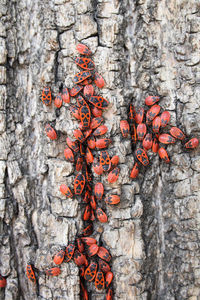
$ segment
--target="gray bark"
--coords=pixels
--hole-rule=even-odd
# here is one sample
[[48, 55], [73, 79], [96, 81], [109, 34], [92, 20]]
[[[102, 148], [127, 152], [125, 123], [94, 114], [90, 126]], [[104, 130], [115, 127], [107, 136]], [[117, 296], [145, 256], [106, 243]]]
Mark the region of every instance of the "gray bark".
[[[114, 287], [115, 299], [135, 299], [196, 300], [200, 299], [199, 246], [199, 202], [200, 162], [199, 149], [186, 153], [179, 142], [168, 148], [171, 160], [169, 165], [160, 162], [158, 156], [152, 155], [152, 162], [145, 172], [141, 173], [137, 181], [130, 181], [129, 174], [134, 162], [130, 141], [121, 139], [119, 125], [120, 119], [127, 119], [127, 107], [131, 100], [136, 106], [143, 105], [145, 97], [150, 94], [161, 95], [161, 107], [170, 111], [172, 116], [170, 125], [178, 126], [189, 136], [199, 136], [200, 119], [199, 84], [199, 49], [200, 45], [199, 0], [180, 0], [158, 1], [140, 0], [136, 1], [100, 0], [69, 1], [65, 0], [0, 0], [0, 143], [0, 273], [7, 277], [7, 288], [0, 291], [0, 297], [5, 300], [60, 299], [79, 299], [79, 281], [78, 270], [73, 262], [62, 265], [62, 272], [59, 277], [47, 278], [42, 272], [39, 278], [39, 295], [25, 274], [26, 263], [30, 259], [41, 272], [52, 265], [52, 256], [62, 246], [73, 240], [76, 235], [81, 229], [81, 209], [77, 199], [67, 201], [60, 195], [59, 184], [64, 183], [73, 185], [73, 166], [64, 159], [63, 153], [66, 135], [71, 136], [78, 123], [70, 115], [68, 105], [64, 105], [58, 112], [53, 106], [45, 108], [40, 99], [42, 87], [50, 85], [55, 96], [61, 84], [71, 87], [73, 75], [79, 71], [71, 59], [77, 55], [75, 47], [78, 42], [82, 41], [88, 45], [94, 53], [94, 60], [99, 73], [105, 78], [106, 86], [100, 93], [112, 103], [104, 116], [113, 142], [108, 152], [120, 155], [121, 173], [118, 182], [111, 187], [103, 176], [103, 183], [107, 191], [115, 191], [121, 195], [121, 204], [113, 208], [107, 207], [109, 222], [101, 227], [97, 222], [94, 230], [98, 237], [102, 232], [102, 239], [109, 249], [113, 257]], [[44, 132], [44, 126], [49, 121], [54, 123], [60, 138], [56, 141], [50, 143]], [[104, 299], [105, 294], [97, 292], [91, 284], [92, 299]]]

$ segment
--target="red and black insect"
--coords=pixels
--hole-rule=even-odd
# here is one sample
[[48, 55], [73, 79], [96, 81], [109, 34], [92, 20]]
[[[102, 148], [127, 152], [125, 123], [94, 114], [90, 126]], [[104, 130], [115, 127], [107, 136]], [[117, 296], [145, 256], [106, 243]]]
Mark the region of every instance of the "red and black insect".
[[176, 140], [171, 135], [167, 134], [164, 133], [164, 134], [159, 135], [159, 142], [163, 143], [164, 144], [170, 144], [175, 143]]
[[101, 151], [100, 156], [100, 163], [102, 167], [105, 172], [109, 170], [111, 165], [110, 159], [109, 155], [107, 151]]
[[99, 249], [97, 253], [97, 254], [99, 257], [107, 262], [109, 262], [111, 260], [111, 256], [109, 252], [106, 248], [102, 247], [99, 247]]
[[98, 219], [101, 223], [106, 223], [108, 220], [107, 216], [104, 211], [100, 208], [97, 208], [96, 211], [96, 215]]
[[100, 125], [103, 121], [103, 117], [96, 117], [92, 119], [90, 124], [90, 128], [93, 129], [95, 129], [100, 126]]
[[70, 189], [67, 185], [63, 184], [61, 184], [60, 187], [60, 192], [66, 196], [68, 198], [72, 198], [73, 196], [73, 195]]
[[34, 283], [35, 284], [36, 284], [36, 280], [35, 273], [31, 264], [29, 262], [26, 267], [26, 272], [28, 279]]
[[143, 122], [144, 114], [144, 109], [142, 108], [139, 108], [135, 109], [135, 118], [134, 118], [136, 123], [139, 124]]
[[70, 96], [68, 88], [64, 88], [61, 96], [63, 101], [63, 102], [68, 103], [70, 103]]
[[74, 137], [81, 143], [83, 143], [85, 140], [85, 138], [81, 130], [77, 129], [73, 131]]
[[131, 103], [129, 106], [128, 119], [131, 124], [133, 124], [135, 120], [135, 111], [136, 113], [135, 108]]
[[86, 264], [85, 263], [86, 259], [85, 255], [80, 252], [79, 250], [75, 250], [74, 255], [74, 261], [78, 267], [79, 266]]
[[78, 58], [74, 58], [76, 59], [74, 60], [77, 65], [83, 69], [88, 70], [93, 70], [95, 67], [95, 65], [93, 61], [89, 58], [81, 57], [76, 57]]
[[91, 97], [92, 95], [93, 97], [94, 92], [94, 88], [90, 83], [88, 86], [87, 84], [84, 88], [83, 93], [86, 98], [87, 99]]
[[99, 136], [105, 134], [108, 130], [107, 126], [105, 125], [100, 125], [93, 133], [94, 136]]
[[82, 234], [85, 236], [90, 236], [93, 232], [93, 226], [94, 225], [90, 224], [84, 228]]
[[137, 125], [137, 134], [138, 140], [142, 141], [144, 137], [146, 134], [147, 129], [145, 124], [143, 123], [141, 123]]
[[171, 162], [170, 161], [170, 159], [169, 159], [167, 151], [163, 148], [161, 148], [163, 147], [159, 148], [158, 153], [161, 159], [162, 159], [167, 163]]
[[155, 137], [153, 141], [152, 147], [152, 151], [155, 153], [158, 152], [159, 146], [158, 139]]
[[102, 76], [96, 72], [95, 71], [94, 78], [94, 82], [98, 88], [103, 88], [105, 84], [104, 80]]
[[88, 78], [86, 79], [80, 83], [80, 84], [84, 86], [87, 85], [91, 84], [92, 83], [92, 79], [90, 78]]
[[183, 140], [185, 139], [185, 135], [184, 134], [179, 128], [175, 127], [171, 127], [170, 132], [170, 134], [174, 137], [178, 139]]
[[95, 285], [96, 289], [100, 290], [104, 289], [105, 283], [105, 281], [104, 276], [102, 271], [98, 271], [96, 274], [95, 281]]
[[95, 159], [94, 157], [93, 165], [92, 165], [94, 173], [98, 175], [101, 175], [103, 172], [104, 171], [102, 166], [96, 157]]
[[[159, 113], [161, 108], [159, 105], [156, 104], [154, 105], [147, 111], [146, 116], [146, 123], [149, 125], [153, 120]], [[162, 127], [162, 123], [161, 121], [161, 125]]]
[[74, 244], [70, 244], [66, 247], [65, 252], [65, 261], [68, 262], [71, 260], [74, 254], [75, 249], [75, 245]]
[[90, 219], [91, 213], [91, 209], [90, 205], [87, 205], [85, 208], [83, 216], [83, 220], [86, 221], [88, 221]]
[[91, 209], [91, 215], [90, 220], [93, 221], [95, 220], [95, 216], [94, 211], [95, 210]]
[[77, 238], [76, 240], [78, 249], [82, 254], [84, 250], [84, 244], [81, 238]]
[[81, 195], [82, 192], [84, 188], [85, 184], [85, 176], [81, 173], [77, 173], [79, 174], [75, 177], [74, 184], [74, 193], [77, 195]]
[[117, 195], [108, 195], [107, 197], [106, 195], [105, 201], [107, 204], [114, 205], [118, 204], [120, 201], [120, 197]]
[[120, 129], [123, 137], [126, 138], [127, 138], [129, 134], [130, 128], [129, 124], [127, 120], [121, 120], [120, 123]]
[[83, 265], [79, 267], [79, 275], [80, 277], [84, 278], [85, 270], [85, 266]]
[[83, 81], [89, 77], [91, 76], [91, 72], [89, 71], [83, 71], [81, 72], [80, 72], [75, 75], [73, 80], [75, 84], [77, 84]]
[[96, 255], [99, 249], [99, 247], [96, 243], [91, 245], [88, 247], [88, 248], [87, 252], [89, 257]]
[[77, 141], [72, 141], [68, 136], [66, 139], [66, 142], [69, 148], [70, 148], [75, 152], [79, 152], [79, 145]]
[[92, 129], [88, 129], [84, 131], [84, 136], [86, 140], [91, 134], [92, 132]]
[[99, 262], [99, 266], [100, 270], [101, 270], [105, 273], [109, 272], [111, 269], [108, 263], [103, 260], [100, 259]]
[[91, 262], [85, 271], [85, 275], [84, 276], [85, 280], [90, 281], [91, 281], [95, 278], [97, 270], [97, 263], [95, 262]]
[[144, 149], [147, 150], [151, 149], [153, 141], [152, 140], [152, 134], [148, 133], [147, 133], [143, 140], [143, 143], [142, 144]]
[[159, 101], [160, 98], [157, 96], [148, 96], [145, 100], [145, 104], [149, 106], [151, 106], [155, 104], [155, 103]]
[[60, 268], [58, 267], [54, 267], [52, 268], [51, 268], [45, 271], [46, 275], [51, 276], [58, 276], [61, 272]]
[[100, 109], [106, 109], [108, 107], [109, 103], [109, 101], [104, 98], [100, 96], [91, 96], [93, 97], [89, 97], [91, 98], [87, 100], [96, 107]]
[[113, 298], [113, 291], [109, 288], [106, 295], [106, 300], [112, 300]]
[[134, 123], [132, 123], [131, 126], [131, 138], [132, 144], [134, 144], [135, 145], [137, 141], [137, 131]]
[[102, 110], [97, 108], [98, 107], [93, 107], [91, 110], [94, 117], [101, 117], [102, 115]]
[[55, 130], [49, 125], [51, 124], [47, 124], [45, 127], [45, 130], [48, 137], [52, 140], [53, 140], [57, 139], [57, 135]]
[[111, 283], [113, 279], [113, 273], [110, 271], [106, 273], [105, 278], [105, 284], [107, 288]]
[[[0, 288], [4, 288], [6, 286], [7, 282], [5, 277], [3, 277], [0, 273]], [[31, 279], [31, 281], [32, 281], [32, 280]]]
[[152, 124], [152, 128], [154, 133], [159, 133], [160, 128], [161, 124], [161, 120], [160, 116], [158, 116], [153, 120]]
[[65, 252], [64, 250], [61, 250], [55, 255], [53, 260], [56, 265], [60, 265], [63, 261], [64, 260]]
[[91, 114], [89, 106], [86, 104], [82, 106], [81, 106], [79, 110], [79, 112], [81, 123], [83, 126], [83, 130], [87, 129], [90, 125], [90, 122]]
[[42, 100], [43, 104], [45, 104], [47, 106], [51, 104], [52, 98], [51, 91], [50, 87], [44, 87], [43, 91], [42, 92]]
[[90, 49], [85, 45], [81, 43], [79, 43], [76, 47], [76, 49], [80, 54], [88, 56], [92, 55], [92, 53]]
[[96, 206], [97, 208], [95, 198], [93, 194], [90, 199], [90, 204], [93, 210], [96, 210]]
[[74, 155], [71, 149], [67, 147], [67, 149], [66, 147], [64, 151], [64, 155], [66, 159], [66, 160], [73, 163], [74, 161]]
[[56, 97], [54, 101], [54, 105], [58, 108], [60, 108], [62, 105], [62, 95], [60, 92]]
[[112, 167], [116, 167], [119, 163], [119, 157], [120, 156], [116, 155], [112, 157], [111, 162]]
[[116, 168], [115, 168], [111, 171], [109, 172], [108, 177], [108, 181], [109, 183], [113, 183], [116, 182], [119, 176], [120, 170], [117, 166]]
[[82, 97], [79, 93], [79, 95], [77, 95], [76, 99], [78, 107], [80, 107], [86, 104], [87, 104], [84, 98], [83, 99], [83, 95]]
[[83, 86], [79, 85], [75, 85], [70, 91], [70, 96], [75, 97], [83, 88]]
[[133, 169], [132, 169], [130, 174], [130, 178], [134, 179], [135, 177], [136, 179], [139, 173], [139, 166], [137, 162], [136, 162], [133, 167]]
[[96, 145], [96, 140], [94, 136], [90, 136], [87, 140], [87, 144], [90, 149], [95, 149]]
[[141, 148], [138, 148], [135, 152], [137, 158], [140, 162], [141, 163], [145, 166], [147, 166], [149, 164], [149, 160], [145, 150]]
[[74, 106], [75, 105], [70, 105], [70, 108], [69, 108], [71, 112], [76, 119], [80, 120], [79, 110], [78, 107]]
[[169, 122], [170, 121], [170, 117], [171, 117], [169, 112], [168, 111], [164, 111], [164, 113], [163, 111], [160, 117], [161, 119], [161, 127], [166, 127], [166, 126]]
[[94, 238], [88, 237], [81, 237], [81, 239], [85, 244], [89, 246], [93, 244], [96, 244], [97, 242], [98, 241]]
[[76, 171], [79, 172], [82, 170], [83, 164], [83, 158], [82, 157], [78, 157], [77, 159], [76, 166]]
[[85, 194], [83, 198], [83, 202], [88, 203], [90, 202], [91, 196], [90, 191], [87, 187], [86, 190]]
[[193, 138], [189, 140], [185, 145], [186, 148], [188, 149], [192, 149], [197, 148], [199, 144], [199, 140], [197, 138]]
[[103, 196], [104, 192], [104, 187], [102, 183], [100, 182], [99, 182], [95, 184], [94, 191], [95, 196], [97, 200], [101, 200]]
[[100, 140], [96, 140], [96, 148], [101, 149], [107, 148], [111, 143], [112, 142], [111, 139], [98, 139]]

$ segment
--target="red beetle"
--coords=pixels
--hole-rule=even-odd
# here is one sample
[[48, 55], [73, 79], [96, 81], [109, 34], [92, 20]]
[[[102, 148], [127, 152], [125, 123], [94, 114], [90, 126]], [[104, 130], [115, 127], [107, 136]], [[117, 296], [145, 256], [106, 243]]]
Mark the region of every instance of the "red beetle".
[[105, 134], [108, 130], [107, 126], [103, 125], [101, 125], [98, 127], [97, 128], [93, 133], [94, 136], [99, 136]]
[[90, 190], [88, 188], [88, 184], [86, 190], [83, 200], [83, 202], [88, 203], [90, 202], [91, 194], [90, 195]]
[[84, 250], [84, 244], [81, 238], [77, 238], [76, 240], [78, 248], [78, 249], [82, 254]]
[[83, 143], [85, 140], [85, 138], [81, 130], [77, 129], [73, 131], [74, 137], [81, 143]]
[[161, 148], [163, 147], [159, 148], [158, 153], [161, 159], [162, 159], [167, 163], [171, 162], [170, 161], [170, 159], [169, 159], [167, 151], [163, 148]]
[[144, 116], [144, 109], [142, 108], [137, 108], [135, 111], [135, 122], [138, 124], [142, 123]]
[[83, 88], [83, 86], [81, 85], [75, 85], [70, 91], [70, 96], [75, 97]]
[[96, 148], [101, 149], [107, 148], [111, 143], [112, 142], [111, 139], [105, 138], [107, 139], [102, 139], [96, 140]]
[[152, 122], [150, 121], [154, 121], [153, 120], [159, 113], [161, 108], [160, 106], [155, 104], [156, 105], [154, 105], [147, 111], [146, 116], [146, 123], [149, 124]]
[[112, 167], [116, 167], [119, 163], [119, 157], [120, 156], [116, 155], [112, 157], [111, 162]]
[[104, 211], [100, 208], [97, 208], [96, 211], [96, 215], [98, 220], [102, 223], [106, 223], [108, 220], [107, 216]]
[[109, 183], [113, 183], [116, 182], [119, 176], [120, 170], [117, 166], [116, 168], [115, 168], [111, 171], [110, 171], [108, 175], [108, 179], [107, 179]]
[[66, 142], [69, 148], [70, 148], [75, 152], [79, 152], [79, 146], [77, 141], [72, 141], [68, 136], [66, 139]]
[[92, 79], [90, 78], [88, 78], [83, 81], [79, 83], [84, 86], [87, 85], [91, 84], [92, 83]]
[[104, 80], [102, 76], [96, 72], [95, 73], [94, 78], [94, 82], [98, 88], [103, 88], [105, 84]]
[[105, 202], [108, 204], [115, 205], [119, 203], [120, 201], [120, 197], [117, 195], [108, 195], [107, 197], [106, 195]]
[[94, 225], [90, 224], [84, 228], [82, 234], [85, 236], [90, 236], [93, 232], [93, 226]]
[[73, 80], [74, 82], [74, 83], [78, 84], [78, 83], [82, 82], [86, 79], [92, 75], [90, 71], [83, 71], [78, 73], [74, 76]]
[[138, 176], [139, 172], [139, 166], [137, 162], [134, 164], [134, 165], [130, 175], [130, 178], [134, 179], [135, 178]]
[[80, 108], [82, 106], [87, 104], [87, 103], [83, 97], [83, 95], [82, 97], [79, 93], [79, 95], [77, 95], [76, 99], [78, 107]]
[[92, 129], [88, 129], [84, 131], [84, 136], [86, 140], [91, 134], [92, 132]]
[[66, 196], [68, 198], [72, 198], [73, 196], [73, 195], [70, 189], [67, 185], [63, 184], [61, 184], [60, 187], [60, 192]]
[[107, 288], [111, 283], [113, 279], [113, 274], [110, 270], [109, 272], [107, 272], [105, 276], [105, 282], [106, 280], [105, 284]]
[[58, 267], [54, 267], [52, 268], [51, 268], [45, 271], [46, 275], [51, 276], [58, 276], [61, 272], [60, 268]]
[[193, 138], [189, 140], [185, 145], [186, 148], [188, 149], [192, 149], [197, 148], [199, 144], [199, 140], [197, 138]]
[[91, 104], [100, 109], [106, 109], [108, 107], [109, 103], [109, 101], [104, 98], [100, 96], [93, 96], [88, 99], [88, 100]]
[[89, 148], [93, 150], [94, 148], [95, 150], [96, 144], [96, 140], [94, 136], [90, 136], [87, 140], [87, 144]]
[[45, 127], [45, 130], [48, 137], [52, 140], [53, 140], [57, 139], [57, 135], [55, 130], [49, 125], [51, 124], [47, 124]]
[[64, 261], [69, 262], [72, 258], [74, 254], [75, 249], [75, 245], [74, 244], [70, 244], [66, 247], [65, 251], [65, 255], [66, 257]]
[[104, 187], [102, 183], [100, 182], [98, 183], [96, 183], [94, 189], [95, 196], [97, 200], [101, 200], [103, 196], [104, 192]]
[[106, 248], [102, 247], [99, 247], [99, 249], [97, 253], [97, 254], [99, 257], [107, 262], [109, 262], [111, 260], [111, 256], [109, 252]]
[[143, 123], [141, 123], [137, 125], [137, 132], [138, 140], [143, 140], [143, 139], [146, 134], [147, 129], [145, 124]]
[[133, 144], [136, 144], [137, 140], [137, 131], [134, 123], [132, 124], [131, 125], [131, 140]]
[[137, 159], [145, 166], [147, 166], [149, 164], [149, 160], [145, 150], [141, 148], [138, 148], [135, 152]]
[[85, 264], [86, 260], [86, 256], [79, 251], [77, 250], [75, 250], [74, 255], [74, 261], [77, 266], [80, 266]]
[[63, 102], [68, 103], [70, 103], [70, 96], [68, 88], [64, 88], [61, 96], [63, 101]]
[[78, 58], [74, 58], [76, 59], [74, 60], [77, 65], [83, 69], [89, 70], [93, 70], [95, 67], [95, 65], [93, 61], [89, 58], [81, 57], [76, 57]]
[[89, 85], [85, 85], [83, 92], [83, 93], [86, 98], [87, 99], [91, 97], [92, 95], [93, 97], [94, 92], [94, 88], [91, 84]]
[[90, 149], [87, 147], [86, 152], [86, 156], [85, 156], [87, 164], [93, 163], [94, 159], [93, 155]]
[[81, 239], [85, 244], [89, 246], [93, 244], [96, 244], [97, 242], [98, 241], [94, 238], [88, 237], [81, 237]]
[[95, 262], [91, 262], [85, 271], [84, 277], [86, 279], [84, 280], [91, 281], [95, 278], [97, 270], [97, 263]]
[[90, 199], [90, 204], [92, 208], [92, 209], [96, 210], [96, 206], [97, 208], [95, 198], [93, 194]]
[[74, 162], [74, 155], [71, 149], [67, 147], [64, 151], [64, 155], [67, 161], [72, 162]]
[[149, 133], [148, 132], [143, 140], [143, 147], [146, 151], [147, 150], [151, 149], [153, 141], [152, 140], [152, 134]]
[[148, 96], [145, 100], [145, 104], [149, 106], [151, 106], [155, 104], [155, 103], [159, 101], [160, 98], [157, 96]]
[[154, 153], [158, 152], [159, 146], [159, 144], [157, 138], [154, 138], [152, 146], [152, 150]]
[[78, 173], [74, 181], [74, 191], [76, 195], [81, 195], [82, 192], [84, 188], [85, 184], [85, 178], [83, 174], [82, 173]]
[[60, 92], [55, 99], [54, 101], [54, 105], [58, 108], [60, 108], [62, 105], [62, 96]]
[[[34, 271], [32, 266], [29, 262], [26, 267], [26, 272], [28, 279], [34, 283], [35, 285], [36, 283], [36, 279]], [[0, 275], [0, 287], [5, 287], [6, 285], [6, 279]]]
[[170, 119], [170, 113], [168, 111], [164, 111], [161, 115], [161, 127], [164, 127], [169, 123]]
[[174, 137], [178, 139], [183, 140], [185, 139], [185, 135], [184, 134], [179, 128], [175, 127], [171, 127], [170, 132], [170, 134]]
[[111, 164], [109, 155], [107, 151], [101, 151], [100, 156], [100, 163], [104, 171], [108, 171], [110, 168]]
[[99, 262], [99, 266], [100, 270], [101, 270], [105, 273], [109, 272], [111, 269], [108, 263], [103, 260], [100, 259]]
[[85, 207], [85, 208], [83, 216], [83, 220], [86, 221], [88, 221], [90, 219], [91, 213], [91, 208], [89, 204]]
[[79, 110], [78, 107], [74, 106], [75, 105], [70, 105], [70, 110], [73, 115], [76, 119], [80, 120]]
[[65, 254], [65, 251], [63, 250], [61, 250], [55, 255], [53, 260], [55, 264], [59, 265], [63, 262]]
[[159, 135], [159, 142], [163, 143], [164, 144], [170, 144], [175, 143], [176, 140], [171, 135], [167, 134], [163, 134]]
[[97, 108], [98, 107], [93, 107], [91, 110], [93, 115], [95, 116], [93, 117], [101, 117], [102, 115], [102, 110]]
[[128, 117], [129, 121], [131, 124], [134, 123], [135, 117], [135, 112], [136, 114], [135, 107], [131, 104], [130, 103], [129, 108]]
[[126, 138], [128, 137], [130, 129], [129, 122], [128, 124], [127, 120], [121, 120], [120, 123], [120, 129], [123, 137]]
[[93, 129], [95, 129], [100, 126], [100, 125], [103, 121], [103, 117], [96, 117], [92, 119], [90, 124], [90, 128]]
[[95, 243], [93, 244], [88, 247], [88, 248], [87, 252], [89, 257], [96, 255], [99, 249], [99, 246]]
[[155, 133], [159, 133], [159, 131], [161, 124], [161, 120], [160, 116], [158, 116], [153, 120], [152, 124], [152, 128]]
[[80, 54], [88, 56], [92, 55], [92, 53], [90, 49], [85, 45], [81, 43], [79, 43], [76, 47], [76, 49]]
[[82, 106], [81, 106], [79, 110], [79, 112], [81, 123], [83, 126], [83, 130], [87, 129], [90, 125], [90, 122], [91, 114], [89, 106], [86, 104]]
[[102, 165], [100, 163], [97, 158], [94, 158], [93, 165], [93, 170], [95, 174], [100, 175], [102, 174], [104, 170], [103, 169]]
[[79, 172], [82, 170], [83, 164], [83, 158], [82, 157], [78, 157], [77, 159], [76, 166], [76, 171]]
[[44, 87], [43, 91], [42, 92], [42, 100], [43, 104], [45, 104], [47, 106], [51, 104], [52, 97], [51, 92], [51, 91], [50, 87]]
[[104, 276], [102, 271], [98, 271], [96, 274], [95, 281], [95, 285], [96, 289], [100, 290], [104, 289], [105, 283]]

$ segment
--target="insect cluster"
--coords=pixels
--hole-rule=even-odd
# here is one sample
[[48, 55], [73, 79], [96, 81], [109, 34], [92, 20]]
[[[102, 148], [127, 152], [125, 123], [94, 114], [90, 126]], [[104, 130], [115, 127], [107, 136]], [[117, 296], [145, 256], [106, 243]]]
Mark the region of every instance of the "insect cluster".
[[[134, 153], [137, 159], [131, 171], [130, 176], [133, 179], [138, 177], [139, 170], [142, 165], [146, 167], [149, 163], [149, 159], [147, 153], [147, 151], [151, 149], [153, 153], [158, 153], [159, 157], [166, 163], [171, 162], [167, 151], [164, 147], [164, 145], [173, 144], [178, 140], [181, 140], [184, 144], [185, 149], [193, 149], [199, 146], [199, 142], [197, 138], [193, 138], [186, 142], [186, 135], [182, 131], [182, 130], [176, 127], [169, 127], [168, 125], [170, 121], [170, 111], [164, 111], [159, 115], [161, 109], [160, 105], [156, 104], [160, 99], [158, 96], [148, 96], [145, 100], [145, 104], [152, 107], [145, 112], [144, 107], [136, 108], [130, 103], [128, 115], [128, 120], [121, 120], [120, 127], [123, 138], [127, 138], [130, 134], [131, 138], [132, 148], [135, 149], [137, 141], [143, 145], [136, 149]], [[166, 129], [170, 132], [162, 132], [162, 129]]]
[[[100, 96], [94, 95], [94, 88], [93, 83], [100, 89], [104, 87], [104, 78], [96, 72], [94, 63], [90, 57], [92, 53], [88, 47], [82, 44], [78, 44], [76, 49], [82, 55], [74, 60], [77, 65], [84, 70], [74, 76], [73, 81], [75, 85], [70, 91], [67, 87], [55, 97], [54, 104], [57, 108], [61, 107], [63, 102], [67, 103], [72, 114], [79, 122], [79, 128], [73, 131], [74, 140], [68, 137], [66, 139], [67, 146], [64, 150], [64, 155], [67, 161], [75, 164], [75, 169], [77, 173], [74, 180], [73, 188], [63, 184], [59, 186], [60, 191], [66, 198], [81, 197], [81, 204], [85, 205], [82, 217], [84, 225], [82, 231], [75, 239], [62, 249], [54, 256], [53, 261], [58, 266], [64, 262], [68, 262], [73, 258], [75, 263], [79, 268], [82, 299], [88, 299], [88, 294], [86, 285], [86, 281], [90, 282], [94, 280], [95, 286], [97, 290], [107, 289], [106, 296], [106, 300], [111, 300], [113, 293], [111, 285], [113, 278], [113, 274], [110, 267], [111, 257], [110, 253], [103, 245], [101, 241], [97, 245], [97, 240], [91, 236], [93, 232], [93, 223], [96, 219], [101, 223], [105, 223], [109, 220], [103, 207], [105, 204], [114, 205], [120, 203], [120, 196], [109, 194], [104, 196], [104, 187], [101, 182], [93, 183], [93, 172], [99, 176], [104, 173], [107, 173], [107, 179], [109, 183], [113, 183], [117, 181], [120, 171], [118, 166], [119, 160], [118, 156], [110, 157], [108, 151], [106, 150], [111, 143], [111, 139], [102, 137], [108, 132], [108, 127], [104, 125], [103, 110], [108, 108], [109, 102], [104, 98]], [[50, 105], [52, 101], [51, 88], [45, 87], [42, 92], [42, 102], [46, 105]], [[50, 140], [57, 140], [57, 134], [54, 128], [48, 123], [45, 127], [46, 134]], [[33, 265], [28, 264], [26, 270], [28, 278], [34, 283], [36, 283], [36, 279]], [[56, 266], [45, 271], [46, 275], [51, 276], [55, 276], [59, 275], [61, 271], [60, 267]], [[94, 149], [99, 150], [98, 155], [99, 159], [92, 154]], [[76, 104], [71, 104], [71, 97], [75, 98]]]

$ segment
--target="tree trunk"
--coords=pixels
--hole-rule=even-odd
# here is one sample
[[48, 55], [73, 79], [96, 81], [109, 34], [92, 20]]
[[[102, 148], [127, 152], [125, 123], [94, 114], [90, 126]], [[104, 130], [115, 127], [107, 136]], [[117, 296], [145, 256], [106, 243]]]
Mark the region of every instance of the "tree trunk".
[[[112, 104], [103, 116], [113, 142], [109, 150], [111, 155], [119, 154], [121, 171], [119, 179], [112, 187], [107, 183], [107, 176], [103, 176], [103, 183], [107, 192], [114, 191], [121, 194], [121, 203], [116, 207], [107, 207], [109, 222], [102, 226], [96, 223], [95, 234], [101, 238], [112, 254], [112, 268], [114, 275], [114, 299], [200, 300], [199, 249], [199, 202], [200, 162], [199, 149], [189, 152], [185, 152], [180, 142], [168, 147], [171, 163], [167, 164], [160, 161], [158, 155], [151, 155], [151, 165], [141, 172], [138, 179], [134, 181], [130, 180], [129, 175], [134, 163], [130, 140], [121, 138], [119, 124], [121, 119], [127, 119], [127, 109], [130, 102], [137, 106], [144, 106], [144, 100], [147, 95], [159, 95], [161, 107], [170, 111], [171, 115], [170, 125], [179, 127], [189, 136], [199, 136], [200, 120], [200, 108], [198, 80], [200, 35], [198, 5], [198, 0], [171, 0], [167, 1], [145, 0], [130, 1], [106, 0], [71, 0], [0, 0], [0, 107], [1, 111], [0, 134], [0, 162], [1, 166], [0, 179], [0, 215], [1, 221], [0, 234], [0, 273], [7, 278], [7, 287], [0, 290], [0, 297], [5, 300], [66, 299], [70, 300], [79, 299], [79, 278], [78, 269], [73, 262], [61, 265], [62, 272], [60, 276], [49, 278], [44, 275], [43, 271], [52, 265], [52, 256], [63, 246], [72, 241], [82, 228], [82, 216], [81, 207], [77, 199], [67, 200], [60, 195], [59, 187], [63, 182], [73, 186], [74, 168], [64, 158], [65, 138], [73, 136], [72, 131], [77, 128], [78, 123], [70, 114], [68, 105], [64, 105], [60, 110], [44, 106], [41, 101], [41, 91], [44, 86], [51, 86], [54, 96], [62, 85], [72, 87], [72, 78], [78, 70], [72, 59], [77, 55], [76, 44], [81, 41], [87, 44], [94, 53], [93, 58], [99, 72], [106, 80], [106, 87], [99, 92]], [[25, 273], [26, 265], [29, 260], [40, 270], [38, 290], [27, 278]], [[44, 131], [45, 124], [50, 122], [54, 125], [59, 135], [58, 141], [48, 141]], [[95, 291], [94, 285], [90, 285], [92, 299], [105, 299], [105, 293]]]

